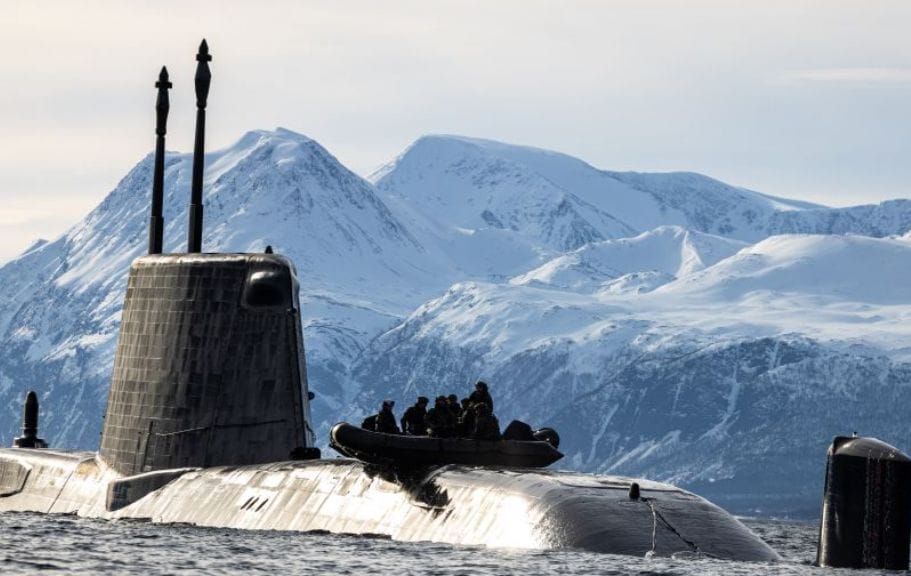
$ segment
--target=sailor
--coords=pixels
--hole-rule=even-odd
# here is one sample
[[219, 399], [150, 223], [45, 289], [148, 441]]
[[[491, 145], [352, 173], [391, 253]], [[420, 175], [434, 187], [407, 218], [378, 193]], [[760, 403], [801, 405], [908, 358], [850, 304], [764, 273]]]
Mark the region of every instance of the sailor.
[[470, 438], [474, 429], [475, 417], [474, 406], [468, 397], [462, 399], [461, 404], [461, 410], [457, 424], [457, 435], [460, 437]]
[[475, 390], [471, 393], [469, 397], [472, 403], [475, 404], [486, 403], [492, 412], [494, 406], [492, 398], [488, 390], [488, 385], [483, 381], [478, 381], [475, 386]]
[[480, 403], [475, 405], [475, 422], [472, 437], [478, 440], [500, 440], [501, 437], [498, 420], [486, 403]]
[[402, 433], [410, 435], [426, 435], [426, 430], [425, 418], [427, 412], [426, 408], [429, 402], [428, 398], [423, 396], [419, 396], [415, 404], [406, 410], [401, 419]]
[[375, 427], [375, 431], [378, 432], [390, 434], [401, 434], [393, 412], [394, 401], [388, 399], [383, 401], [380, 412], [376, 416]]
[[448, 401], [446, 396], [438, 396], [435, 400], [435, 405], [427, 412], [425, 420], [427, 428], [428, 434], [435, 437], [450, 437], [454, 435], [455, 429], [455, 421], [448, 405]]
[[361, 428], [367, 430], [371, 431], [375, 431], [376, 425], [377, 415], [373, 414], [368, 416], [362, 421]]
[[457, 422], [461, 414], [461, 405], [457, 395], [455, 394], [449, 394], [447, 398], [447, 404], [454, 418]]

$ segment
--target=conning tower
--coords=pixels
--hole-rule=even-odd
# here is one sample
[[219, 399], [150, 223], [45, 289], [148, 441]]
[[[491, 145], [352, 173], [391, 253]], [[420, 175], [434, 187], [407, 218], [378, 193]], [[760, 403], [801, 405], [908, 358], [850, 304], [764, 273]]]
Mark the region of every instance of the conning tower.
[[[314, 454], [307, 383], [296, 270], [290, 260], [277, 254], [200, 254], [201, 220], [201, 187], [202, 146], [197, 146], [194, 154], [193, 233], [187, 254], [156, 254], [161, 248], [161, 174], [155, 173], [149, 255], [139, 258], [131, 265], [99, 454], [107, 464], [123, 475], [173, 468], [265, 463]], [[163, 169], [164, 120], [167, 116], [167, 72], [159, 81], [156, 172]], [[203, 107], [208, 89], [208, 74], [201, 86], [197, 72], [197, 103]], [[208, 70], [208, 51], [204, 40], [197, 61]], [[197, 143], [202, 138], [198, 114]]]

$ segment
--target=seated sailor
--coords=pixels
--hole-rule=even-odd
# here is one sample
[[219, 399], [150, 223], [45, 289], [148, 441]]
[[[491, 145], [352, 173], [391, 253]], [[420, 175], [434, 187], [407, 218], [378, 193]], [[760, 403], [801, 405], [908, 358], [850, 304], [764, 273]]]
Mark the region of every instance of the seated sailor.
[[380, 412], [376, 416], [375, 427], [375, 431], [378, 432], [390, 434], [401, 434], [393, 412], [394, 401], [388, 399], [383, 401]]
[[470, 401], [474, 404], [485, 403], [489, 406], [491, 411], [493, 411], [494, 405], [492, 398], [489, 392], [487, 383], [479, 380], [475, 385], [475, 389], [469, 396]]
[[435, 400], [435, 405], [427, 413], [425, 420], [427, 428], [428, 434], [435, 437], [452, 437], [455, 432], [455, 421], [453, 414], [448, 405], [448, 401], [446, 396], [438, 396]]
[[361, 424], [361, 428], [367, 430], [371, 431], [375, 431], [376, 427], [377, 414], [372, 414], [365, 417]]
[[461, 412], [461, 405], [457, 395], [455, 394], [449, 394], [447, 397], [447, 405], [452, 413], [457, 422]]
[[495, 441], [501, 439], [500, 430], [498, 420], [486, 403], [480, 403], [475, 406], [475, 419], [472, 437], [478, 440], [486, 440]]
[[459, 417], [457, 421], [457, 436], [467, 438], [472, 437], [475, 421], [475, 412], [474, 405], [469, 398], [463, 398], [461, 402], [461, 409]]
[[428, 398], [423, 396], [419, 396], [415, 404], [406, 410], [401, 419], [402, 433], [410, 435], [425, 435], [427, 427], [425, 421], [427, 411], [426, 408], [429, 402]]

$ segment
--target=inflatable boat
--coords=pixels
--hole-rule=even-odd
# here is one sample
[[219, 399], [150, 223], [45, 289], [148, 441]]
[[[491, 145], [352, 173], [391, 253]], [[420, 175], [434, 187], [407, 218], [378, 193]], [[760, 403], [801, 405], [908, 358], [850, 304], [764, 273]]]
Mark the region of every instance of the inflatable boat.
[[368, 463], [404, 467], [416, 467], [452, 464], [525, 468], [543, 468], [561, 459], [564, 455], [551, 444], [542, 440], [480, 440], [464, 438], [445, 438], [391, 434], [370, 431], [344, 422], [335, 425], [330, 432], [330, 446], [342, 455], [354, 458]]

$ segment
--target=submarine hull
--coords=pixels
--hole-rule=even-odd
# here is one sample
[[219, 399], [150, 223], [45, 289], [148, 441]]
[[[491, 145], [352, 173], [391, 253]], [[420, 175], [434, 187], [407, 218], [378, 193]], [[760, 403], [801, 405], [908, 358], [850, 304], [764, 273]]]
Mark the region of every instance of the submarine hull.
[[[123, 477], [91, 453], [65, 453], [46, 450], [0, 449], [0, 511], [30, 511], [78, 514], [85, 517], [146, 519], [158, 523], [184, 523], [202, 526], [261, 530], [326, 531], [334, 533], [383, 535], [401, 541], [431, 541], [461, 545], [547, 549], [573, 548], [626, 555], [698, 555], [742, 561], [779, 561], [779, 555], [732, 516], [702, 498], [668, 484], [611, 476], [598, 476], [556, 471], [451, 465], [397, 475], [389, 469], [347, 459], [278, 462], [267, 464], [166, 470]], [[629, 495], [631, 482], [640, 486], [640, 497], [632, 500]]]

